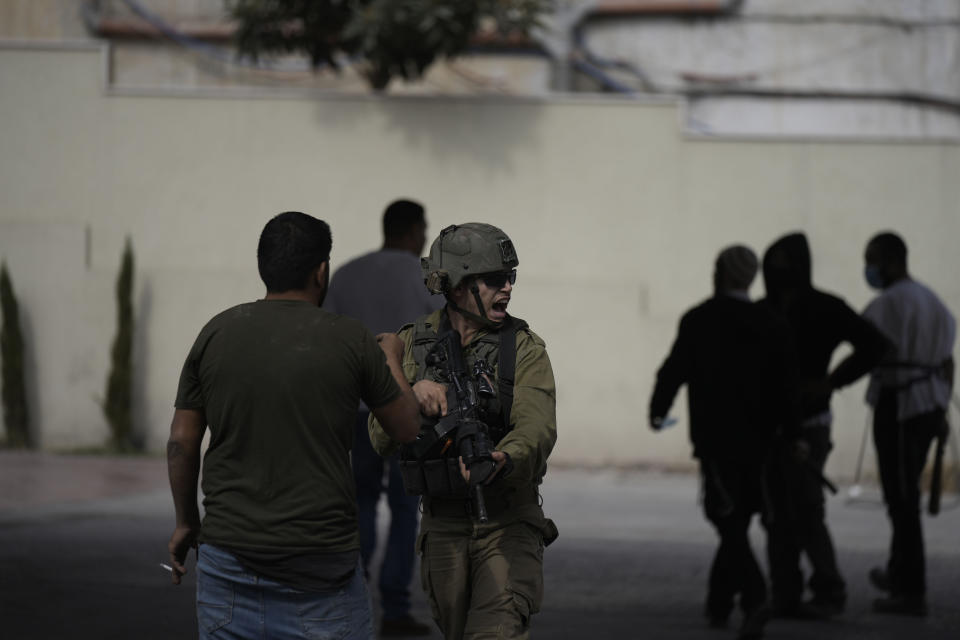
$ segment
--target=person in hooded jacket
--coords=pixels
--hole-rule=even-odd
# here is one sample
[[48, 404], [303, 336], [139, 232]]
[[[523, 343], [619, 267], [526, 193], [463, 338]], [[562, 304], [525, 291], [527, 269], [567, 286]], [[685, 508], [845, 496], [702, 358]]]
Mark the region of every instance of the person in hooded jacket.
[[[830, 399], [833, 391], [850, 384], [870, 371], [879, 361], [886, 347], [882, 334], [838, 297], [816, 289], [811, 282], [811, 253], [804, 233], [791, 233], [775, 241], [767, 250], [763, 259], [763, 274], [767, 295], [761, 302], [781, 315], [792, 329], [797, 350], [797, 375], [800, 425], [799, 438], [794, 442], [781, 442], [777, 450], [778, 464], [770, 465], [768, 475], [771, 509], [768, 519], [768, 556], [774, 614], [784, 617], [823, 617], [843, 612], [846, 600], [845, 582], [838, 568], [834, 547], [825, 518], [825, 503], [822, 479], [827, 458], [832, 448]], [[832, 371], [828, 369], [836, 347], [845, 342], [853, 346], [853, 355]], [[800, 561], [802, 553], [806, 555], [812, 568], [809, 586], [813, 594], [811, 600], [803, 601], [804, 579]]]

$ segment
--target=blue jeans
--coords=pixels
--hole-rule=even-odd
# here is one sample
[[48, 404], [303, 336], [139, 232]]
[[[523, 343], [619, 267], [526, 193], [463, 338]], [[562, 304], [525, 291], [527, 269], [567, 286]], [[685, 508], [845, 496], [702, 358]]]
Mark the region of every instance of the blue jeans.
[[358, 416], [352, 453], [353, 470], [357, 488], [358, 518], [361, 553], [365, 571], [369, 572], [369, 563], [376, 546], [376, 522], [377, 506], [383, 489], [384, 464], [389, 464], [389, 476], [386, 492], [391, 515], [390, 526], [378, 585], [385, 619], [396, 619], [408, 616], [410, 611], [410, 585], [413, 574], [418, 523], [419, 496], [407, 496], [404, 489], [396, 456], [385, 460], [375, 452], [370, 442], [367, 427], [368, 412], [360, 411]]
[[337, 592], [323, 593], [305, 592], [251, 573], [230, 553], [208, 544], [202, 544], [199, 549], [197, 568], [197, 611], [200, 640], [260, 640], [264, 638], [290, 640], [373, 640], [370, 600], [359, 564], [354, 576], [346, 587]]

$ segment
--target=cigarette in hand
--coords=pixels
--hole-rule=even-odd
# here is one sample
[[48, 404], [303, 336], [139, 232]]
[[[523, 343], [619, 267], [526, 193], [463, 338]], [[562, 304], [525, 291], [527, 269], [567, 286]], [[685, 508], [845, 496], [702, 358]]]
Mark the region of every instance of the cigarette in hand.
[[169, 565], [161, 562], [160, 567], [167, 571], [172, 573], [173, 572], [173, 568]]

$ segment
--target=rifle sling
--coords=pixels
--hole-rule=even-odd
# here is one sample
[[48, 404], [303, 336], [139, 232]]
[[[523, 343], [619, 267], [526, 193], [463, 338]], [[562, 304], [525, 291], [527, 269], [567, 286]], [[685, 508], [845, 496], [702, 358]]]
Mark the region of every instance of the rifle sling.
[[[518, 330], [528, 326], [526, 322], [508, 315], [506, 320], [498, 333], [499, 337], [498, 372], [497, 389], [501, 407], [501, 414], [505, 431], [510, 429], [512, 407], [514, 395], [516, 360], [516, 334]], [[450, 323], [446, 312], [441, 314], [436, 334], [428, 331], [422, 318], [415, 324], [415, 346], [424, 349], [436, 339], [436, 335], [441, 334], [450, 328]], [[418, 379], [422, 379], [425, 373], [426, 365], [421, 361], [425, 359], [421, 357], [417, 360], [421, 362], [418, 373]]]
[[499, 333], [500, 341], [498, 375], [498, 389], [503, 419], [504, 430], [509, 430], [511, 423], [511, 414], [514, 392], [516, 357], [516, 335], [517, 327], [513, 318], [508, 316], [506, 323]]

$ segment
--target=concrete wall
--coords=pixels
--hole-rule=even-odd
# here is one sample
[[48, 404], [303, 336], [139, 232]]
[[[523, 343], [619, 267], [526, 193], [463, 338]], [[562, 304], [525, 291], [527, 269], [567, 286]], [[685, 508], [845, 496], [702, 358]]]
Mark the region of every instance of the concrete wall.
[[[960, 141], [960, 119], [956, 107], [960, 99], [960, 3], [951, 0], [747, 0], [733, 16], [711, 19], [680, 17], [653, 19], [649, 16], [590, 18], [584, 28], [584, 43], [599, 57], [627, 61], [641, 70], [658, 92], [680, 93], [696, 88], [712, 93], [690, 105], [686, 126], [700, 132], [724, 135], [869, 136], [880, 138], [947, 138]], [[952, 102], [952, 108], [913, 104], [903, 100], [872, 100], [877, 95], [911, 94]], [[723, 91], [784, 93], [784, 97], [723, 97]], [[848, 97], [844, 100], [809, 97], [799, 100], [794, 93], [839, 93]], [[629, 85], [640, 86], [636, 79], [620, 73], [619, 79]]]
[[[7, 260], [23, 305], [32, 366], [29, 376], [42, 443], [47, 449], [99, 443], [107, 433], [95, 399], [103, 393], [115, 312], [112, 290], [125, 236], [132, 237], [137, 259], [137, 418], [153, 449], [165, 442], [180, 365], [196, 333], [211, 315], [230, 305], [262, 296], [255, 266], [256, 237], [267, 218], [282, 210], [301, 209], [330, 221], [334, 234], [333, 267], [379, 243], [379, 215], [385, 203], [402, 194], [425, 201], [433, 233], [450, 223], [481, 219], [506, 228], [518, 248], [522, 265], [512, 311], [530, 322], [547, 343], [558, 381], [560, 440], [555, 457], [566, 462], [688, 462], [684, 399], [675, 406], [680, 425], [658, 436], [645, 428], [646, 405], [656, 369], [670, 346], [679, 314], [709, 293], [712, 260], [719, 247], [738, 240], [761, 250], [781, 233], [803, 228], [812, 240], [816, 280], [860, 308], [871, 296], [862, 280], [861, 252], [869, 234], [893, 226], [906, 236], [915, 272], [960, 310], [957, 240], [960, 235], [960, 146], [943, 143], [909, 144], [724, 141], [681, 136], [677, 104], [598, 99], [510, 100], [333, 97], [307, 93], [172, 93], [105, 90], [103, 50], [0, 47], [0, 254]], [[851, 475], [865, 418], [860, 385], [841, 394], [835, 403], [838, 445], [831, 472]]]
[[77, 0], [1, 0], [0, 5], [0, 38], [23, 39], [75, 39], [87, 37], [81, 15], [81, 2]]

